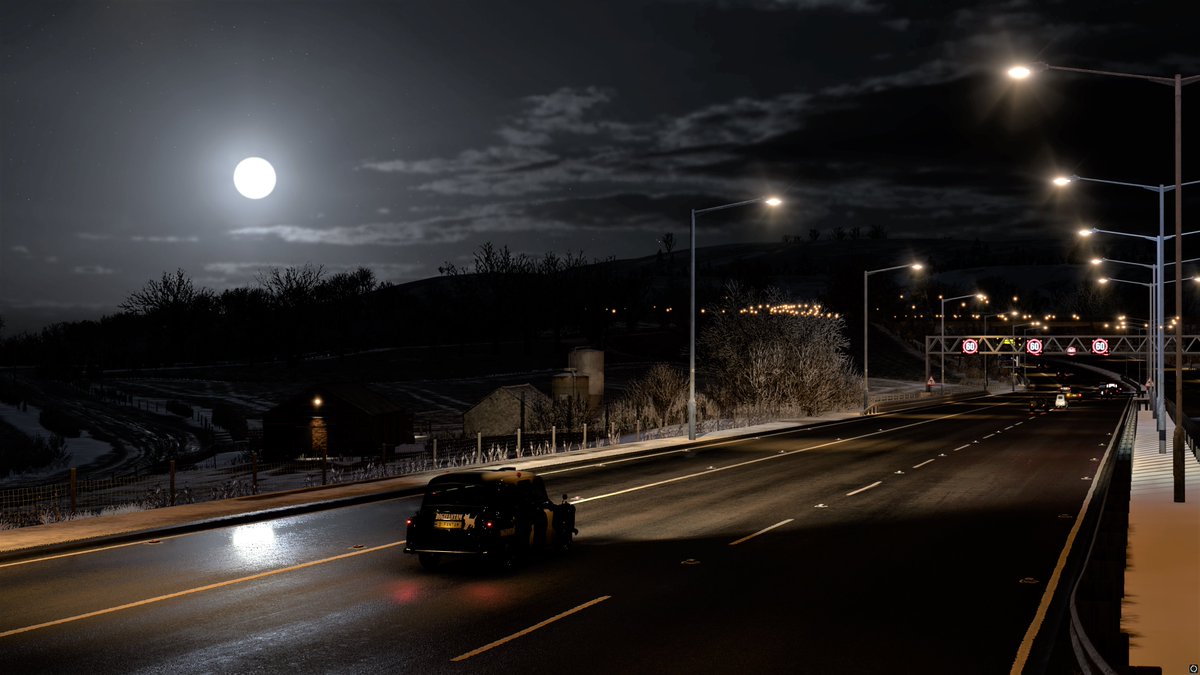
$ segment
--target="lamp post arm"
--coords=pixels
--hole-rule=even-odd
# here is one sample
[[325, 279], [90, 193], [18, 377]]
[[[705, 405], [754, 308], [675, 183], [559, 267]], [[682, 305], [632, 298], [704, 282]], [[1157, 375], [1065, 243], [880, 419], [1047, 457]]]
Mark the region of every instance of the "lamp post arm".
[[[1165, 77], [1092, 69], [1060, 66], [1056, 66], [1044, 63], [1036, 63], [1031, 66], [1031, 69], [1041, 69], [1088, 74], [1109, 76], [1143, 80], [1173, 86], [1175, 86], [1176, 81], [1174, 77]], [[1184, 83], [1187, 84], [1197, 79], [1197, 77], [1184, 78]]]
[[1151, 241], [1157, 241], [1159, 237], [1148, 235], [1143, 235], [1131, 233], [1107, 230], [1093, 227], [1091, 231], [1099, 233], [1139, 238]]
[[700, 214], [715, 211], [738, 207], [752, 204], [764, 201], [764, 197], [760, 197], [752, 199], [723, 205], [714, 207], [710, 207], [702, 209], [692, 209], [693, 214]]
[[904, 265], [899, 265], [891, 267], [874, 270], [864, 271], [864, 275], [867, 276], [874, 274], [879, 273], [896, 270], [907, 268], [911, 268], [913, 264], [906, 264]]
[[[1155, 192], [1170, 192], [1175, 189], [1175, 185], [1153, 185], [1111, 180], [1099, 179], [1073, 175], [1068, 178], [1072, 181], [1080, 181], [1139, 188]], [[1181, 183], [1182, 186], [1186, 186], [1200, 184], [1200, 180]]]

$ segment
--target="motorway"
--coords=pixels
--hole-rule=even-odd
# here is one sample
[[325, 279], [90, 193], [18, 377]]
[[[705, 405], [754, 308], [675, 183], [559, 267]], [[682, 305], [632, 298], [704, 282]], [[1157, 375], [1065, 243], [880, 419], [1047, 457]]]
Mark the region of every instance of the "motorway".
[[575, 550], [534, 559], [507, 576], [467, 563], [426, 572], [403, 549], [404, 522], [419, 500], [409, 497], [110, 547], [0, 563], [0, 669], [4, 672], [357, 672], [567, 672], [1009, 673], [1123, 410], [1124, 400], [1074, 402], [1069, 410], [1031, 414], [1020, 395], [983, 398], [913, 412], [854, 419], [689, 450], [668, 450], [597, 464], [565, 465], [542, 471], [552, 495], [568, 494], [578, 507], [579, 536]]

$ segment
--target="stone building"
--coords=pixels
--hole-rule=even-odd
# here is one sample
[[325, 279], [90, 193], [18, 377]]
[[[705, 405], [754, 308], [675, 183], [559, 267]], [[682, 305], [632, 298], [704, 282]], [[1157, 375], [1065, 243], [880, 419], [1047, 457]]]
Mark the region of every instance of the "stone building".
[[538, 407], [549, 408], [551, 401], [547, 395], [532, 385], [528, 384], [499, 387], [463, 414], [464, 434], [469, 437], [481, 432], [483, 436], [497, 436], [515, 434], [517, 429], [532, 430], [534, 412]]

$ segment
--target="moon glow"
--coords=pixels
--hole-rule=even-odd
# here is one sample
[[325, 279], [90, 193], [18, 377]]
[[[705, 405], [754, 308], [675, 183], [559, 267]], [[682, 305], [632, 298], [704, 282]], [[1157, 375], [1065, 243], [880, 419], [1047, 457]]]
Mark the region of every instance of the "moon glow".
[[249, 157], [239, 162], [234, 171], [233, 178], [234, 184], [239, 193], [247, 198], [257, 200], [268, 196], [273, 190], [276, 184], [276, 174], [271, 164], [266, 160], [259, 157]]

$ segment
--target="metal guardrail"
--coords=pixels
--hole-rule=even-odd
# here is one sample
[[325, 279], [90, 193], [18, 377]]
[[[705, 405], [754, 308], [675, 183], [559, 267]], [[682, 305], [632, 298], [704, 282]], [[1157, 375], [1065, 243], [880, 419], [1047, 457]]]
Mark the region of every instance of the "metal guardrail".
[[[1071, 588], [1069, 599], [1069, 630], [1070, 644], [1080, 671], [1084, 674], [1118, 675], [1123, 672], [1110, 665], [1113, 654], [1124, 655], [1124, 662], [1128, 662], [1128, 643], [1120, 635], [1120, 600], [1123, 590], [1114, 590], [1114, 584], [1123, 588], [1124, 552], [1124, 538], [1113, 553], [1112, 557], [1120, 557], [1119, 561], [1106, 560], [1104, 569], [1097, 569], [1093, 557], [1097, 543], [1102, 538], [1102, 527], [1111, 514], [1110, 505], [1116, 511], [1122, 509], [1123, 518], [1117, 523], [1108, 523], [1109, 528], [1127, 533], [1128, 505], [1110, 504], [1109, 499], [1114, 471], [1120, 463], [1127, 472], [1136, 436], [1136, 406], [1131, 399], [1126, 407], [1121, 424], [1106, 455], [1104, 464], [1097, 473], [1096, 488], [1101, 493], [1101, 500], [1090, 507], [1084, 518], [1093, 521], [1089, 544]], [[1107, 597], [1101, 602], [1080, 600], [1080, 588], [1086, 584], [1090, 593], [1102, 592], [1116, 598]], [[1080, 609], [1084, 602], [1091, 603], [1086, 611]], [[1093, 618], [1090, 636], [1088, 628], [1088, 618]], [[1120, 582], [1111, 580], [1111, 575], [1120, 575]], [[1094, 626], [1095, 621], [1103, 621], [1105, 626]]]
[[1164, 401], [1166, 412], [1175, 423], [1184, 430], [1186, 447], [1190, 447], [1193, 457], [1200, 463], [1200, 448], [1198, 448], [1197, 441], [1200, 437], [1200, 427], [1195, 420], [1190, 417], [1185, 416], [1181, 419], [1176, 413], [1174, 401], [1170, 398], [1166, 398]]
[[871, 415], [933, 405], [949, 401], [953, 401], [986, 394], [986, 390], [967, 386], [956, 386], [950, 393], [923, 392], [911, 392], [883, 395], [873, 399], [863, 414]]

